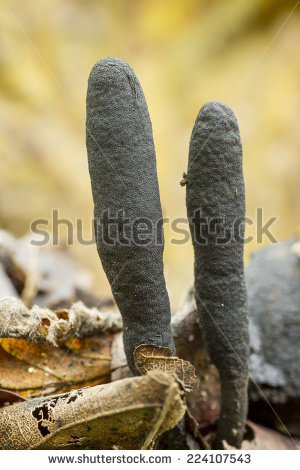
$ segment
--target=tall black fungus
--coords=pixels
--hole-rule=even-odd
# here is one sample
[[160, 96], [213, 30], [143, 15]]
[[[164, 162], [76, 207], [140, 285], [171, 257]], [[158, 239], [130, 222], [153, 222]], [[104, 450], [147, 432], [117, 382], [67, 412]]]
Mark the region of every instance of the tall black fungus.
[[96, 240], [99, 256], [111, 286], [112, 292], [123, 318], [123, 334], [125, 351], [130, 368], [136, 373], [133, 357], [134, 349], [141, 344], [151, 344], [167, 347], [175, 351], [170, 326], [170, 306], [163, 271], [163, 226], [156, 167], [156, 160], [151, 123], [143, 91], [133, 71], [124, 60], [113, 58], [105, 58], [96, 63], [89, 76], [87, 98], [86, 140], [94, 206]]
[[248, 351], [249, 347], [246, 292], [244, 274], [243, 251], [244, 237], [245, 194], [242, 166], [242, 149], [237, 121], [230, 108], [219, 102], [208, 102], [202, 107], [197, 117], [191, 137], [189, 153], [188, 173], [186, 177], [186, 204], [194, 248], [195, 262], [194, 270], [195, 280], [195, 297], [206, 344], [210, 355], [220, 374], [221, 386], [221, 410], [215, 444], [215, 448], [222, 448], [223, 440], [236, 447], [240, 447], [244, 431], [247, 407]]

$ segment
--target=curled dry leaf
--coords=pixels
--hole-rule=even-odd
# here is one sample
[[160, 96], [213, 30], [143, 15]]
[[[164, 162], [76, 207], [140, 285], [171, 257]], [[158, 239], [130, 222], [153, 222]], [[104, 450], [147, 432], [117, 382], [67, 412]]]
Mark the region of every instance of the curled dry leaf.
[[19, 403], [0, 409], [0, 449], [147, 449], [156, 437], [166, 430], [176, 425], [185, 413], [185, 406], [181, 398], [181, 393], [175, 378], [160, 371], [151, 371], [146, 376], [130, 378], [103, 385], [71, 391], [66, 394], [34, 399], [23, 403]]
[[83, 337], [108, 331], [119, 331], [122, 327], [121, 317], [119, 313], [113, 312], [101, 312], [95, 308], [89, 309], [81, 302], [77, 302], [72, 305], [70, 309], [65, 309], [58, 311], [52, 311], [49, 309], [36, 306], [36, 305], [29, 309], [20, 300], [13, 297], [0, 298], [0, 338], [13, 338], [24, 339], [31, 342], [35, 342], [46, 341], [55, 346], [59, 343], [64, 343], [73, 337]]
[[134, 352], [134, 356], [135, 366], [140, 373], [144, 374], [151, 370], [160, 370], [168, 374], [174, 375], [182, 386], [184, 391], [188, 393], [199, 386], [199, 380], [195, 373], [195, 368], [188, 362], [173, 356], [173, 352], [169, 348], [163, 347], [159, 347], [155, 345], [139, 345]]

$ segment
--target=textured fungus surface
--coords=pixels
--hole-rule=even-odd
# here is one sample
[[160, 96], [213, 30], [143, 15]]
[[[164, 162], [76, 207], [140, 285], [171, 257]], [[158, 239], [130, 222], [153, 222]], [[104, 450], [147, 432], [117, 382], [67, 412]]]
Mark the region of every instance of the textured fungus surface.
[[[124, 344], [129, 366], [136, 373], [133, 358], [134, 348], [141, 344], [153, 344], [174, 349], [170, 326], [170, 306], [163, 273], [163, 230], [161, 221], [162, 217], [156, 167], [156, 162], [151, 123], [143, 91], [132, 69], [123, 60], [114, 58], [105, 58], [96, 63], [89, 76], [87, 99], [87, 132], [86, 136], [90, 175], [93, 195], [97, 249], [103, 266], [111, 286], [112, 292], [123, 318]], [[108, 217], [118, 219], [118, 224], [109, 223]], [[122, 216], [127, 219], [125, 226], [121, 220]]]
[[186, 202], [195, 255], [195, 291], [196, 301], [205, 340], [209, 353], [220, 374], [221, 386], [221, 410], [215, 446], [222, 447], [222, 439], [236, 447], [240, 446], [244, 431], [244, 424], [247, 412], [248, 340], [247, 302], [244, 275], [243, 253], [245, 202], [245, 194], [242, 167], [242, 149], [237, 121], [231, 109], [219, 102], [209, 102], [202, 107], [197, 117], [193, 130], [190, 143], [188, 171], [186, 182], [187, 191]]

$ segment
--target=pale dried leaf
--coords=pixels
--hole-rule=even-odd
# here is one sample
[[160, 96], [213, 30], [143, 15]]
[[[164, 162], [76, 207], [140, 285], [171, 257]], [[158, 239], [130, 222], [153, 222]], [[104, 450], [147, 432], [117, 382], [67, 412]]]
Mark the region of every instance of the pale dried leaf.
[[140, 345], [135, 349], [134, 354], [135, 365], [138, 371], [142, 374], [144, 374], [151, 370], [160, 370], [168, 374], [174, 375], [181, 384], [185, 392], [187, 393], [199, 386], [199, 380], [195, 373], [195, 368], [188, 362], [173, 356], [173, 352], [168, 348], [151, 345]]
[[0, 409], [0, 449], [143, 449], [148, 448], [156, 437], [167, 429], [176, 425], [185, 413], [185, 406], [181, 398], [180, 390], [175, 378], [158, 371], [153, 371], [145, 376], [130, 378], [103, 385], [73, 391], [67, 394], [31, 400], [25, 403], [20, 403]]

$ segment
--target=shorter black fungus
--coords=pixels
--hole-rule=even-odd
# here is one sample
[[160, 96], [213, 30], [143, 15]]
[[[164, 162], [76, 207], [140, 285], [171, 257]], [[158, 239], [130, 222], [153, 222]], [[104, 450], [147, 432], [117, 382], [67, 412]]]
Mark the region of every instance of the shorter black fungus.
[[221, 384], [221, 410], [215, 444], [216, 448], [223, 448], [223, 440], [235, 447], [240, 447], [243, 438], [247, 409], [248, 356], [249, 348], [247, 309], [247, 300], [244, 273], [243, 251], [244, 241], [245, 193], [242, 166], [242, 149], [237, 121], [231, 109], [222, 103], [215, 101], [204, 104], [198, 115], [193, 129], [190, 142], [186, 192], [186, 203], [195, 256], [194, 272], [195, 282], [195, 298], [206, 345], [211, 358], [219, 372]]

